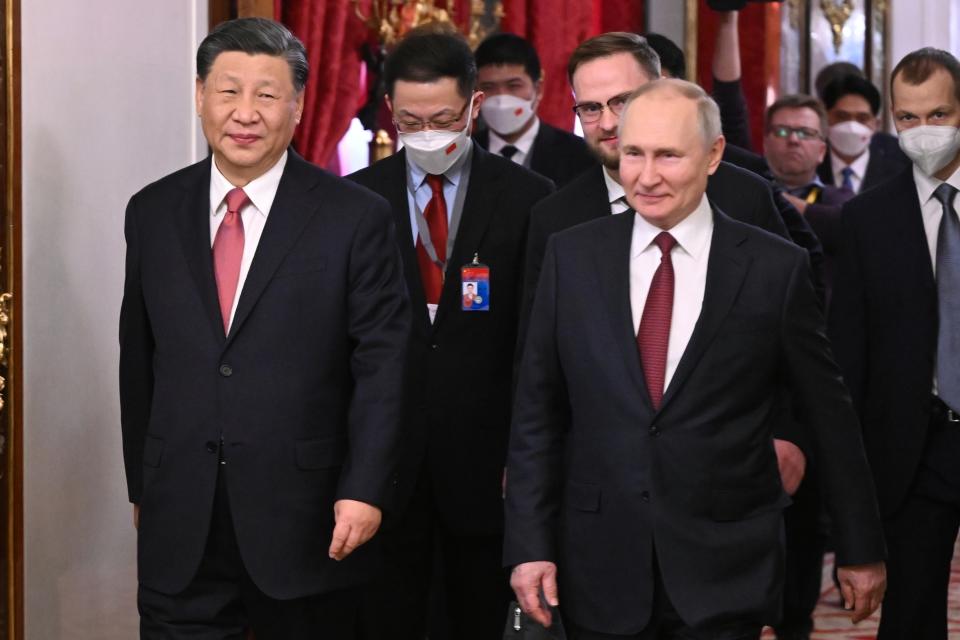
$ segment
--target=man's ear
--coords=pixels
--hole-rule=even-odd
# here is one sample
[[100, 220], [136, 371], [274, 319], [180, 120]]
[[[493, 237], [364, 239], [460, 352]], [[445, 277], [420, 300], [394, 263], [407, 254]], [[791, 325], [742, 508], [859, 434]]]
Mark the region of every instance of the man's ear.
[[198, 117], [202, 114], [203, 98], [204, 100], [203, 91], [203, 81], [197, 76], [195, 86], [195, 106]]
[[725, 137], [721, 134], [712, 144], [708, 152], [708, 175], [713, 175], [716, 171], [721, 161], [726, 144]]

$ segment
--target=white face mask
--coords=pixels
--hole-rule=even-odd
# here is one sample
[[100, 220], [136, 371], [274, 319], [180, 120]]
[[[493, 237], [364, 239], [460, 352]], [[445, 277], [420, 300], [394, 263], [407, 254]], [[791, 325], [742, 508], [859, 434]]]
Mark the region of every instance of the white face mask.
[[960, 151], [960, 129], [951, 126], [925, 125], [907, 129], [899, 133], [899, 143], [902, 150], [916, 165], [926, 175], [932, 176], [955, 159]]
[[450, 168], [462, 155], [468, 147], [469, 138], [467, 133], [470, 129], [473, 99], [471, 98], [467, 111], [467, 121], [463, 129], [459, 131], [447, 130], [427, 130], [411, 133], [399, 133], [399, 138], [407, 152], [408, 156], [413, 163], [429, 174], [440, 175]]
[[503, 136], [513, 134], [522, 128], [530, 119], [533, 115], [533, 102], [508, 94], [504, 94], [486, 98], [481, 106], [481, 112], [485, 121], [494, 132]]
[[831, 146], [836, 152], [849, 157], [857, 157], [865, 151], [873, 134], [873, 130], [857, 121], [851, 120], [832, 125], [829, 129], [828, 138]]

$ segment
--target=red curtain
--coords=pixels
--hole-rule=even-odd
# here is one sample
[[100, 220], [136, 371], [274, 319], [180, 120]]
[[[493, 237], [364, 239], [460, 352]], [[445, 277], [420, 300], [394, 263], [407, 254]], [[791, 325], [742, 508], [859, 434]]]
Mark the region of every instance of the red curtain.
[[544, 73], [544, 97], [538, 112], [541, 118], [552, 125], [568, 130], [573, 130], [574, 118], [572, 111], [573, 100], [566, 74], [567, 60], [578, 44], [589, 37], [608, 31], [642, 31], [643, 0], [504, 0], [505, 15], [501, 23], [501, 29], [527, 38], [538, 51]]
[[310, 70], [305, 92], [305, 104], [302, 119], [294, 138], [294, 146], [307, 160], [321, 166], [337, 165], [335, 152], [339, 141], [346, 132], [352, 119], [365, 99], [365, 90], [361, 82], [361, 48], [368, 35], [367, 27], [355, 15], [352, 3], [347, 1], [330, 2], [325, 0], [305, 1], [291, 1], [275, 0], [275, 17], [303, 41], [307, 51]]

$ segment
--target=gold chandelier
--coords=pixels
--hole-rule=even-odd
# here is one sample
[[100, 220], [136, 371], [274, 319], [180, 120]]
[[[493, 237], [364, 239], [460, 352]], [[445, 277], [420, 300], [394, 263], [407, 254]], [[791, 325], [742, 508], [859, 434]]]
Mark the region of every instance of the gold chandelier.
[[[376, 35], [383, 47], [391, 47], [413, 29], [430, 24], [456, 29], [455, 10], [450, 0], [369, 0], [369, 10], [365, 16], [360, 0], [351, 0], [356, 14]], [[491, 16], [487, 19], [487, 10], [484, 0], [471, 0], [470, 19], [465, 35], [473, 49], [491, 32], [496, 29], [504, 13], [502, 1], [495, 2]], [[492, 25], [487, 23], [492, 19]]]

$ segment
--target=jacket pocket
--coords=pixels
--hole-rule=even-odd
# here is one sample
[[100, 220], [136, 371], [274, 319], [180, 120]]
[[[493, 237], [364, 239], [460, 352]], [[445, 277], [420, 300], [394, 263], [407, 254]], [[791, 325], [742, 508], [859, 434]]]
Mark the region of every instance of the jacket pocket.
[[295, 457], [297, 467], [304, 470], [311, 470], [333, 468], [342, 465], [346, 452], [346, 437], [335, 436], [326, 438], [302, 441], [297, 442], [295, 446]]
[[143, 464], [152, 467], [159, 467], [161, 462], [164, 445], [164, 439], [153, 436], [147, 435], [144, 447], [143, 456]]
[[568, 507], [575, 510], [587, 512], [599, 512], [601, 503], [601, 489], [599, 485], [571, 482], [567, 484], [565, 495], [565, 501]]
[[766, 512], [784, 509], [792, 503], [790, 497], [777, 486], [769, 487], [746, 487], [715, 489], [711, 491], [711, 501], [709, 512], [712, 519], [719, 522], [743, 520]]

